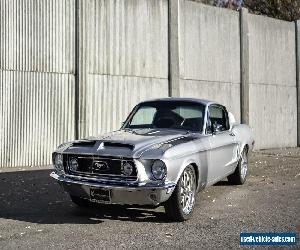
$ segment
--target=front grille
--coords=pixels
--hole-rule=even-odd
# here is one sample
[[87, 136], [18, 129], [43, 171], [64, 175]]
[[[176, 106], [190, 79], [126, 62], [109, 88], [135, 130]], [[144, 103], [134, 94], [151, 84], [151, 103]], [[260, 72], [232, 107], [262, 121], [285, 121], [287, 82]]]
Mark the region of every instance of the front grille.
[[[96, 177], [100, 177], [104, 179], [109, 179], [124, 180], [133, 181], [137, 179], [137, 171], [134, 163], [132, 159], [125, 159], [106, 157], [93, 156], [73, 155], [68, 155], [66, 162], [66, 171], [68, 174], [84, 176]], [[133, 167], [133, 171], [130, 176], [123, 175], [122, 166], [125, 162], [130, 163]], [[72, 171], [69, 164], [72, 159], [76, 159], [78, 163], [77, 171]]]

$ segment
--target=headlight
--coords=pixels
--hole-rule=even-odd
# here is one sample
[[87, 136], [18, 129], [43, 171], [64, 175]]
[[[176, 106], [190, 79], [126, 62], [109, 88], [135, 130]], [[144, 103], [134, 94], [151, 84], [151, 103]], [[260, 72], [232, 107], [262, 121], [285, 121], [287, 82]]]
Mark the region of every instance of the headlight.
[[164, 179], [167, 173], [167, 169], [165, 164], [164, 162], [160, 160], [155, 160], [153, 164], [151, 170], [152, 170], [152, 174], [153, 176], [156, 180], [160, 180]]
[[78, 162], [76, 158], [71, 158], [69, 161], [69, 170], [75, 172], [73, 171], [77, 171], [78, 167]]
[[63, 162], [63, 158], [61, 154], [56, 154], [54, 160], [54, 166], [58, 174], [60, 174], [64, 173]]
[[132, 174], [133, 170], [133, 166], [128, 162], [124, 162], [122, 165], [122, 170], [121, 170], [124, 175], [129, 176]]

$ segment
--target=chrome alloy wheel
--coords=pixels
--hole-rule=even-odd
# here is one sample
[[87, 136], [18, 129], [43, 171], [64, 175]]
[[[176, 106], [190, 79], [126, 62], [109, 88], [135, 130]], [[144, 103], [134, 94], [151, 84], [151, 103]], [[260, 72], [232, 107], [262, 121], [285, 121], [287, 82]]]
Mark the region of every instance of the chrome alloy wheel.
[[241, 167], [240, 171], [241, 175], [241, 178], [244, 179], [246, 178], [248, 166], [247, 154], [246, 150], [243, 150], [241, 158]]
[[180, 201], [183, 213], [186, 214], [190, 214], [193, 209], [195, 201], [196, 182], [196, 178], [194, 170], [192, 168], [189, 168], [185, 169], [181, 177], [180, 184]]

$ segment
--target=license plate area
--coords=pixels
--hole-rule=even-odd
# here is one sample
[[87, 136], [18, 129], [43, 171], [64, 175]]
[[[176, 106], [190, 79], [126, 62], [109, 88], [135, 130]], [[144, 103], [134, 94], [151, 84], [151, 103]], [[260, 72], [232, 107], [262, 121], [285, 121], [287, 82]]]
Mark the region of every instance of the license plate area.
[[101, 203], [110, 203], [111, 201], [111, 193], [109, 189], [97, 188], [90, 187], [90, 199], [92, 202]]

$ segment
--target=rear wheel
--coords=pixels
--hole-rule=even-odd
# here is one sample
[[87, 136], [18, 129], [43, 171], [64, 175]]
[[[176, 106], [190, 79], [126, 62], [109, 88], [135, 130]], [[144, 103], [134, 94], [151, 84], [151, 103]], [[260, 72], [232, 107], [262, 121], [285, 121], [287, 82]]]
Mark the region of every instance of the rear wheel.
[[238, 165], [235, 170], [235, 172], [227, 177], [229, 182], [234, 185], [241, 185], [245, 183], [247, 175], [248, 169], [248, 151], [246, 147], [245, 147], [242, 152]]
[[86, 199], [81, 198], [76, 196], [70, 195], [71, 199], [73, 203], [80, 207], [86, 207], [84, 208], [90, 207], [94, 204], [93, 203]]
[[183, 221], [187, 220], [191, 217], [194, 207], [195, 203], [196, 185], [196, 174], [193, 166], [190, 165], [185, 168], [174, 190], [172, 195], [169, 199], [164, 205], [166, 213], [169, 218], [174, 221]]

